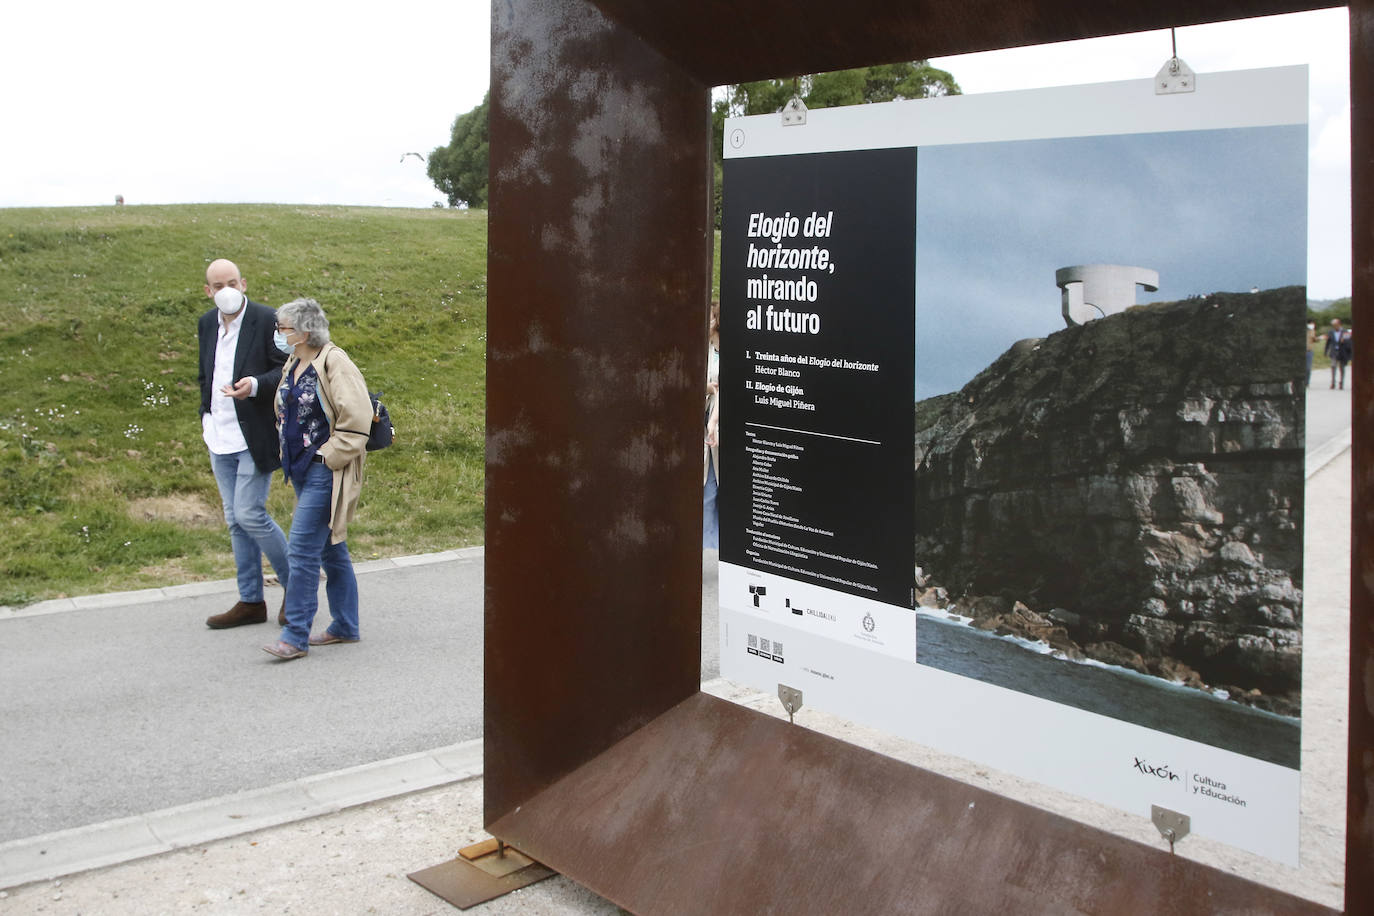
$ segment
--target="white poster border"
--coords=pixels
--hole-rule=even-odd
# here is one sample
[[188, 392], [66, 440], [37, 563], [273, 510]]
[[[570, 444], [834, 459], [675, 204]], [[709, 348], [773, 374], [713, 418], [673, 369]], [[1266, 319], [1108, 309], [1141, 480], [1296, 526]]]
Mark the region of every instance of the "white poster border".
[[[854, 721], [1148, 819], [1154, 804], [1188, 815], [1192, 831], [1295, 867], [1298, 863], [1300, 771], [1127, 722], [922, 665], [902, 661], [865, 646], [836, 643], [776, 616], [764, 617], [721, 606], [721, 672], [728, 679], [772, 693], [780, 683], [803, 690], [807, 706], [834, 712]], [[747, 636], [756, 633], [785, 644], [783, 664], [745, 654]], [[1064, 735], [1091, 735], [1092, 741], [1062, 741]]]
[[1136, 80], [904, 101], [808, 111], [805, 125], [784, 125], [779, 114], [728, 118], [725, 123], [725, 159], [989, 142], [1306, 124], [1308, 117], [1308, 67], [1299, 66], [1199, 74], [1195, 92], [1156, 96], [1153, 80]]
[[[1148, 818], [1152, 804], [1189, 814], [1194, 832], [1296, 867], [1299, 856], [1300, 771], [1159, 731], [914, 663], [916, 612], [722, 562], [720, 566], [721, 670], [725, 677], [771, 692], [780, 682], [804, 689], [809, 706], [830, 709], [862, 723]], [[1308, 112], [1307, 66], [1200, 74], [1195, 93], [1157, 95], [1149, 79], [809, 111], [805, 125], [785, 126], [779, 114], [732, 118], [725, 122], [726, 159], [970, 143], [1306, 124]], [[784, 652], [748, 654], [746, 641], [758, 631]], [[768, 600], [749, 601], [749, 584], [764, 586]], [[1062, 741], [1065, 735], [1092, 735], [1093, 741]], [[804, 608], [800, 615], [784, 604], [784, 596]], [[865, 636], [864, 616], [874, 623]]]

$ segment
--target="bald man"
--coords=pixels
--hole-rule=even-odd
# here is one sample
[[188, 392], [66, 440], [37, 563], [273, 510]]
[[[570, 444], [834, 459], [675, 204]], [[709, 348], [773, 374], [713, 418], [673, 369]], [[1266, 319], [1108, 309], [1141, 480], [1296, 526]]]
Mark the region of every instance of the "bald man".
[[1330, 360], [1331, 372], [1331, 389], [1338, 388], [1338, 369], [1339, 371], [1339, 387], [1343, 389], [1347, 366], [1350, 362], [1353, 348], [1350, 330], [1344, 328], [1339, 317], [1331, 320], [1331, 329], [1327, 334], [1324, 351]]
[[[215, 629], [267, 622], [261, 557], [265, 554], [284, 589], [289, 573], [286, 536], [265, 508], [272, 472], [280, 466], [280, 453], [273, 401], [286, 355], [274, 345], [275, 311], [246, 298], [246, 284], [236, 264], [219, 258], [206, 268], [205, 293], [216, 305], [200, 317], [198, 326], [202, 432], [222, 501], [237, 569], [238, 602], [227, 611], [207, 618], [206, 625]], [[278, 624], [285, 624], [279, 610]]]

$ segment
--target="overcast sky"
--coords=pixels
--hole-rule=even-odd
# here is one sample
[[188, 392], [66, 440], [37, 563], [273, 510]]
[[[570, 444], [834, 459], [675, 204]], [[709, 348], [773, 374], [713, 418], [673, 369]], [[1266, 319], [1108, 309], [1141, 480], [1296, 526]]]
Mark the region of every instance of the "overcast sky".
[[[485, 0], [419, 0], [393, 5], [355, 0], [245, 0], [222, 8], [165, 0], [131, 0], [127, 3], [52, 0], [5, 4], [0, 23], [7, 45], [0, 57], [0, 126], [0, 206], [108, 205], [120, 193], [129, 204], [219, 201], [353, 204], [426, 207], [440, 197], [414, 156], [447, 142], [453, 117], [479, 104], [489, 81], [489, 2]], [[1328, 298], [1349, 294], [1349, 125], [1347, 19], [1344, 8], [1178, 31], [1178, 55], [1197, 72], [1309, 63], [1311, 67], [1309, 290], [1313, 297]], [[1153, 76], [1170, 54], [1169, 32], [1161, 32], [939, 59], [969, 93]]]
[[128, 204], [222, 201], [356, 204], [425, 207], [442, 197], [425, 175], [425, 165], [405, 152], [426, 153], [448, 141], [453, 118], [480, 103], [489, 81], [489, 3], [485, 0], [417, 0], [394, 4], [355, 0], [246, 0], [218, 7], [184, 0], [130, 0], [126, 3], [48, 0], [6, 3], [0, 21], [6, 44], [0, 59], [0, 125], [0, 206], [109, 204], [121, 193]]

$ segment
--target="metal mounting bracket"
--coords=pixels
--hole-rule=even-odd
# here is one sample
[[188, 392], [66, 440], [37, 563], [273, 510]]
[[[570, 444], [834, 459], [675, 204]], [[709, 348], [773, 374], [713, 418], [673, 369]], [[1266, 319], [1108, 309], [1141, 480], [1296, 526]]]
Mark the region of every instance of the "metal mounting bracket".
[[1152, 821], [1160, 832], [1163, 838], [1169, 842], [1171, 855], [1173, 853], [1175, 843], [1188, 835], [1190, 831], [1190, 816], [1155, 805], [1152, 805]]
[[1173, 56], [1165, 62], [1155, 78], [1155, 91], [1157, 95], [1188, 93], [1194, 92], [1196, 88], [1196, 76], [1193, 70], [1180, 58]]
[[806, 124], [808, 111], [805, 105], [799, 97], [795, 96], [786, 103], [781, 112], [783, 126], [801, 126]]
[[789, 722], [793, 721], [795, 713], [801, 709], [803, 704], [803, 695], [801, 690], [784, 685], [778, 684], [778, 696], [789, 717]]

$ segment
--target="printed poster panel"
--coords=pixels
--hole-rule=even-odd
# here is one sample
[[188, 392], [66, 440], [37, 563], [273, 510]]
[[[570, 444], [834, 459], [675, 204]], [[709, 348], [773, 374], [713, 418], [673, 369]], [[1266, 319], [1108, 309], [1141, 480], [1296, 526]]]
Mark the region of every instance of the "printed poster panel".
[[1154, 804], [1190, 815], [1193, 831], [1293, 865], [1298, 857], [1306, 267], [1306, 68], [1202, 75], [1195, 94], [1156, 96], [1149, 80], [811, 111], [800, 127], [766, 116], [727, 120], [721, 284], [721, 662], [723, 675], [771, 692], [780, 682], [804, 690], [807, 704], [1148, 817]]
[[[743, 294], [731, 304], [735, 346], [721, 348], [721, 376], [735, 383], [732, 410], [721, 415], [720, 478], [741, 481], [736, 498], [721, 503], [721, 558], [746, 575], [726, 581], [751, 608], [845, 626], [856, 643], [914, 660], [912, 621], [914, 530], [911, 511], [913, 435], [910, 386], [913, 370], [915, 255], [911, 240], [915, 216], [916, 156], [912, 149], [887, 149], [731, 161], [731, 189], [736, 188], [722, 237], [741, 239], [742, 260], [724, 259], [722, 281]], [[880, 618], [905, 627], [907, 636], [893, 640], [889, 626], [879, 633], [873, 621]], [[765, 654], [782, 657], [776, 640]]]

